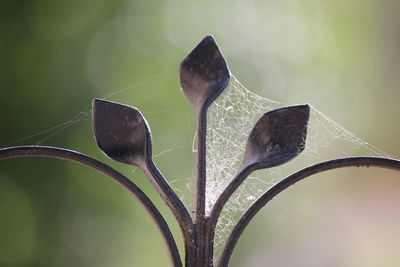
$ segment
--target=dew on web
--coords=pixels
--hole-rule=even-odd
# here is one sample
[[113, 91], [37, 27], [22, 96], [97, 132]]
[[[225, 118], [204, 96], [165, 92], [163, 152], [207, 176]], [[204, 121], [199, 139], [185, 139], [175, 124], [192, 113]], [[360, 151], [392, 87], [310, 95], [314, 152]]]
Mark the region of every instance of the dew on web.
[[[256, 95], [245, 88], [236, 78], [232, 76], [230, 83], [223, 93], [210, 107], [208, 115], [207, 144], [207, 176], [206, 199], [206, 213], [209, 215], [217, 198], [225, 188], [238, 170], [241, 164], [248, 135], [257, 121], [265, 112], [288, 105]], [[333, 121], [311, 106], [305, 150], [296, 158], [284, 165], [253, 173], [237, 190], [226, 204], [221, 214], [215, 233], [215, 257], [217, 258], [227, 237], [239, 218], [255, 201], [263, 193], [280, 180], [294, 172], [309, 165], [326, 160], [348, 156], [362, 155], [375, 156], [388, 156], [388, 155], [354, 135]]]

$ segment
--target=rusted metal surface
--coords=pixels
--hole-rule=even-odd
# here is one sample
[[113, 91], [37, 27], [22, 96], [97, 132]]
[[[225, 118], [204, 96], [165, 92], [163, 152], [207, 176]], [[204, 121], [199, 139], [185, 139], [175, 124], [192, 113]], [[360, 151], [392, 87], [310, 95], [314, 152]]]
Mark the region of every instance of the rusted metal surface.
[[[98, 146], [107, 156], [114, 160], [139, 167], [146, 175], [170, 209], [179, 224], [185, 246], [185, 267], [214, 267], [213, 256], [215, 230], [222, 210], [232, 195], [249, 175], [256, 170], [273, 167], [284, 164], [301, 153], [305, 148], [310, 108], [307, 104], [280, 108], [264, 114], [251, 131], [246, 144], [243, 162], [236, 175], [218, 198], [209, 216], [205, 214], [206, 186], [206, 155], [207, 111], [209, 107], [228, 85], [230, 78], [230, 73], [227, 63], [212, 36], [206, 36], [182, 62], [180, 68], [180, 79], [183, 91], [197, 112], [197, 187], [195, 220], [193, 221], [188, 211], [163, 175], [153, 162], [152, 155], [152, 140], [150, 128], [146, 120], [139, 110], [130, 106], [100, 99], [93, 99], [93, 129]], [[20, 146], [0, 149], [0, 159], [35, 156], [57, 158], [76, 162], [96, 170], [116, 181], [136, 197], [152, 218], [162, 235], [169, 252], [172, 266], [177, 267], [182, 266], [181, 258], [174, 239], [165, 220], [149, 198], [129, 179], [104, 163], [78, 152], [62, 148], [39, 146]], [[400, 172], [400, 161], [395, 159], [368, 157], [354, 157], [333, 160], [319, 163], [296, 172], [278, 183], [265, 193], [245, 212], [232, 231], [218, 261], [217, 266], [224, 267], [228, 265], [234, 249], [242, 233], [259, 210], [282, 191], [301, 180], [314, 174], [332, 169], [353, 166], [372, 166], [392, 169]]]

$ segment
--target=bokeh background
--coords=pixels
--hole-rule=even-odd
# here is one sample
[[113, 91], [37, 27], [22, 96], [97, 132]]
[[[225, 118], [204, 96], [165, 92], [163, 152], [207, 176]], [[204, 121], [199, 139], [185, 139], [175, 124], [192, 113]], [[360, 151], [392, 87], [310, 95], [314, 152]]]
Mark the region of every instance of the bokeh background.
[[[400, 157], [400, 127], [399, 122], [400, 2], [395, 0], [279, 1], [204, 1], [198, 2], [167, 0], [162, 1], [50, 0], [0, 2], [0, 146], [31, 144], [54, 145], [78, 150], [108, 163], [125, 173], [147, 192], [166, 217], [181, 248], [179, 230], [167, 208], [143, 175], [132, 167], [113, 162], [105, 157], [96, 146], [91, 128], [90, 104], [93, 97], [100, 97], [140, 107], [152, 127], [156, 163], [181, 195], [191, 194], [186, 185], [192, 174], [195, 155], [192, 151], [192, 141], [195, 130], [194, 113], [180, 90], [178, 75], [179, 61], [207, 34], [214, 34], [235, 76], [250, 90], [268, 98], [288, 103], [309, 103], [358, 136], [395, 157]], [[26, 158], [0, 161], [0, 266], [169, 266], [167, 254], [157, 230], [141, 206], [113, 182], [92, 171], [75, 164], [52, 159]], [[255, 219], [240, 241], [232, 261], [232, 266], [276, 266], [392, 267], [400, 265], [400, 179], [396, 172], [373, 169], [347, 169], [316, 176], [295, 186], [279, 197]]]

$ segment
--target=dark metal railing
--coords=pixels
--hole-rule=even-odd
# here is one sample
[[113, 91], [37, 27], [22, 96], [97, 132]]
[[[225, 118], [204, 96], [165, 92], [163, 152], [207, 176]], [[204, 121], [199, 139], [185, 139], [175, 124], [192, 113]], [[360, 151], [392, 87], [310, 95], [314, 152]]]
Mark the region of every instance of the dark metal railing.
[[[152, 139], [149, 127], [139, 110], [134, 107], [94, 98], [92, 110], [93, 116], [93, 127], [97, 144], [106, 155], [117, 161], [136, 166], [143, 171], [171, 210], [180, 227], [185, 247], [185, 267], [201, 267], [214, 265], [213, 255], [215, 231], [222, 209], [235, 191], [245, 180], [254, 171], [284, 164], [301, 153], [305, 148], [310, 107], [306, 105], [284, 107], [265, 113], [253, 128], [247, 140], [243, 162], [236, 175], [221, 194], [214, 205], [210, 215], [205, 214], [206, 186], [206, 155], [207, 111], [209, 107], [228, 85], [230, 78], [230, 72], [223, 56], [212, 37], [207, 35], [200, 43], [183, 61], [180, 68], [180, 78], [183, 91], [196, 110], [198, 124], [197, 133], [197, 181], [196, 214], [194, 222], [188, 211], [152, 160]], [[111, 167], [89, 156], [67, 149], [44, 146], [20, 146], [0, 149], [0, 159], [35, 156], [56, 158], [76, 162], [101, 172], [115, 181], [135, 196], [147, 211], [161, 232], [169, 253], [171, 264], [176, 267], [182, 266], [181, 258], [174, 239], [166, 222], [150, 199], [129, 179]], [[400, 172], [400, 161], [396, 159], [373, 157], [351, 157], [322, 162], [305, 168], [287, 177], [265, 192], [241, 217], [230, 234], [216, 265], [220, 267], [228, 266], [233, 251], [242, 233], [258, 211], [277, 195], [290, 186], [311, 175], [333, 169], [354, 166], [371, 166], [392, 169]]]

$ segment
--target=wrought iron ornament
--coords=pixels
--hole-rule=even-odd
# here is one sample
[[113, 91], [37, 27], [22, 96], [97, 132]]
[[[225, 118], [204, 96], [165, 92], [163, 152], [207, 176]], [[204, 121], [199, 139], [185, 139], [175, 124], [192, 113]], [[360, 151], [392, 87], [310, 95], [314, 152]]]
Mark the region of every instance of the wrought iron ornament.
[[[111, 159], [136, 166], [144, 172], [173, 213], [180, 227], [185, 247], [185, 267], [202, 267], [214, 265], [213, 254], [215, 229], [223, 207], [235, 191], [250, 174], [256, 170], [268, 168], [284, 164], [301, 153], [305, 147], [310, 108], [307, 104], [280, 108], [264, 114], [255, 125], [247, 140], [243, 162], [236, 175], [217, 199], [210, 214], [205, 214], [206, 170], [207, 109], [229, 84], [230, 72], [223, 56], [212, 36], [206, 36], [182, 62], [180, 68], [180, 78], [183, 91], [196, 111], [198, 124], [197, 133], [197, 184], [196, 213], [194, 221], [188, 211], [152, 160], [152, 140], [150, 128], [139, 110], [130, 106], [94, 98], [92, 107], [93, 121], [93, 128], [98, 147]], [[168, 250], [172, 266], [179, 267], [183, 265], [174, 239], [166, 222], [150, 199], [129, 179], [111, 167], [89, 156], [67, 149], [45, 146], [19, 146], [0, 149], [0, 159], [34, 156], [57, 158], [76, 162], [99, 171], [117, 182], [136, 197], [147, 211], [161, 232]], [[267, 191], [244, 213], [231, 232], [219, 258], [215, 263], [219, 267], [227, 267], [235, 246], [245, 228], [261, 208], [286, 188], [311, 175], [331, 169], [354, 166], [375, 166], [400, 171], [400, 161], [396, 159], [373, 157], [348, 157], [322, 162], [303, 169], [285, 178]]]

